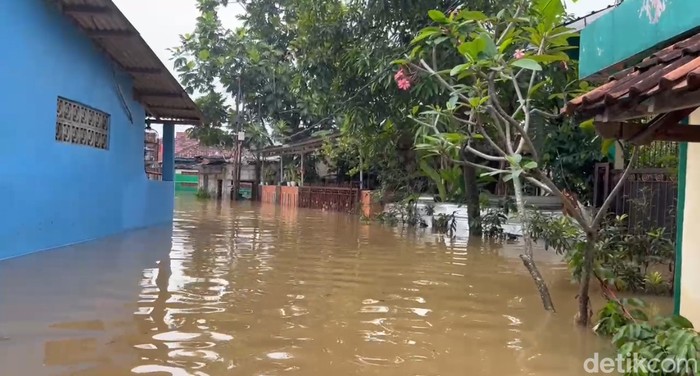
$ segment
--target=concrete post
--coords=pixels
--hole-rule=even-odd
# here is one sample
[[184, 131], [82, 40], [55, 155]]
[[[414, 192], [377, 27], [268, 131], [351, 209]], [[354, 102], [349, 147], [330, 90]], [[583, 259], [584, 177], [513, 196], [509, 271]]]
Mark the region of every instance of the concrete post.
[[300, 186], [304, 186], [305, 171], [304, 160], [305, 154], [303, 153], [300, 154], [301, 162], [301, 171], [300, 182]]
[[174, 124], [170, 123], [163, 123], [163, 148], [162, 171], [162, 181], [174, 181], [175, 174], [174, 163], [174, 153], [175, 133]]

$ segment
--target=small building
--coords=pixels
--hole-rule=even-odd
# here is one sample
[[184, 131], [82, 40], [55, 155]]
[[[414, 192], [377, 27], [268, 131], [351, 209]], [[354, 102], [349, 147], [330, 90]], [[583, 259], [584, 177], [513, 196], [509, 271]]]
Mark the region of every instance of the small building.
[[[200, 191], [206, 191], [210, 197], [228, 200], [233, 198], [233, 191], [236, 169], [234, 164], [222, 158], [213, 158], [211, 159], [204, 159], [198, 166], [198, 182]], [[256, 177], [256, 169], [255, 162], [252, 156], [247, 153], [244, 153], [240, 175], [241, 186], [239, 188], [239, 194], [245, 198], [250, 198], [252, 194], [252, 189], [258, 179]]]
[[[5, 199], [5, 214], [0, 221], [0, 260], [29, 253], [104, 237], [129, 230], [172, 222], [174, 198], [173, 186], [174, 124], [200, 124], [201, 113], [180, 85], [111, 0], [13, 0], [3, 1], [0, 16], [1, 48], [4, 52], [0, 77], [5, 89], [0, 93], [4, 129], [0, 144], [6, 163], [6, 178], [0, 185], [0, 192]], [[145, 132], [148, 123], [163, 123], [162, 177], [157, 180], [148, 179], [145, 168]]]
[[641, 0], [627, 0], [585, 27], [581, 32], [580, 79], [602, 77], [606, 80], [597, 88], [567, 103], [565, 111], [582, 119], [594, 119], [596, 131], [605, 138], [624, 140], [630, 144], [645, 145], [653, 141], [680, 142], [679, 149], [676, 250], [674, 298], [675, 312], [684, 315], [696, 325], [700, 325], [700, 284], [700, 274], [695, 274], [700, 266], [700, 233], [698, 226], [700, 222], [700, 15], [697, 11], [697, 2], [692, 0], [657, 1]]

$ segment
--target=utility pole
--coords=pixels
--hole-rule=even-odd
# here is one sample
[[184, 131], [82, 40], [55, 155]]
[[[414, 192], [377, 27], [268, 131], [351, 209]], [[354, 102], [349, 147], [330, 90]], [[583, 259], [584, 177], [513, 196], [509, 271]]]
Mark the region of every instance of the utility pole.
[[242, 98], [241, 77], [242, 71], [238, 78], [238, 91], [236, 101], [236, 111], [234, 140], [235, 144], [234, 165], [233, 175], [232, 178], [233, 182], [232, 187], [232, 199], [237, 201], [238, 197], [240, 178], [240, 141], [238, 138], [241, 128], [241, 124], [240, 107]]

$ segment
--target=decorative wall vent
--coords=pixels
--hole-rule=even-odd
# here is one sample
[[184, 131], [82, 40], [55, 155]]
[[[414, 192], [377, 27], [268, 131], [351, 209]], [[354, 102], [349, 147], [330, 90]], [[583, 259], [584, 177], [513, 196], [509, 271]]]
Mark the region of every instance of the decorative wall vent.
[[110, 115], [106, 113], [66, 99], [59, 97], [57, 101], [57, 109], [56, 132], [55, 139], [58, 141], [87, 146], [107, 150], [109, 145], [109, 137]]

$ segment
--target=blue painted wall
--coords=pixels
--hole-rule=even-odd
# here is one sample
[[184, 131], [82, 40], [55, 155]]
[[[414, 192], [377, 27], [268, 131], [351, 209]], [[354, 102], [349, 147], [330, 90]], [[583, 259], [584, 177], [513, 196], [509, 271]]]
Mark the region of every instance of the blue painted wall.
[[[4, 87], [0, 94], [0, 153], [4, 162], [6, 180], [0, 181], [0, 209], [0, 259], [98, 238], [128, 230], [172, 221], [174, 182], [148, 181], [144, 171], [144, 109], [131, 98], [131, 79], [121, 71], [116, 74], [133, 115], [134, 124], [130, 123], [121, 105], [115, 87], [111, 61], [97, 49], [91, 41], [44, 0], [2, 0], [0, 4], [0, 48], [3, 53], [0, 65], [0, 81]], [[58, 95], [93, 107], [111, 114], [109, 151], [55, 141], [56, 103]]]

